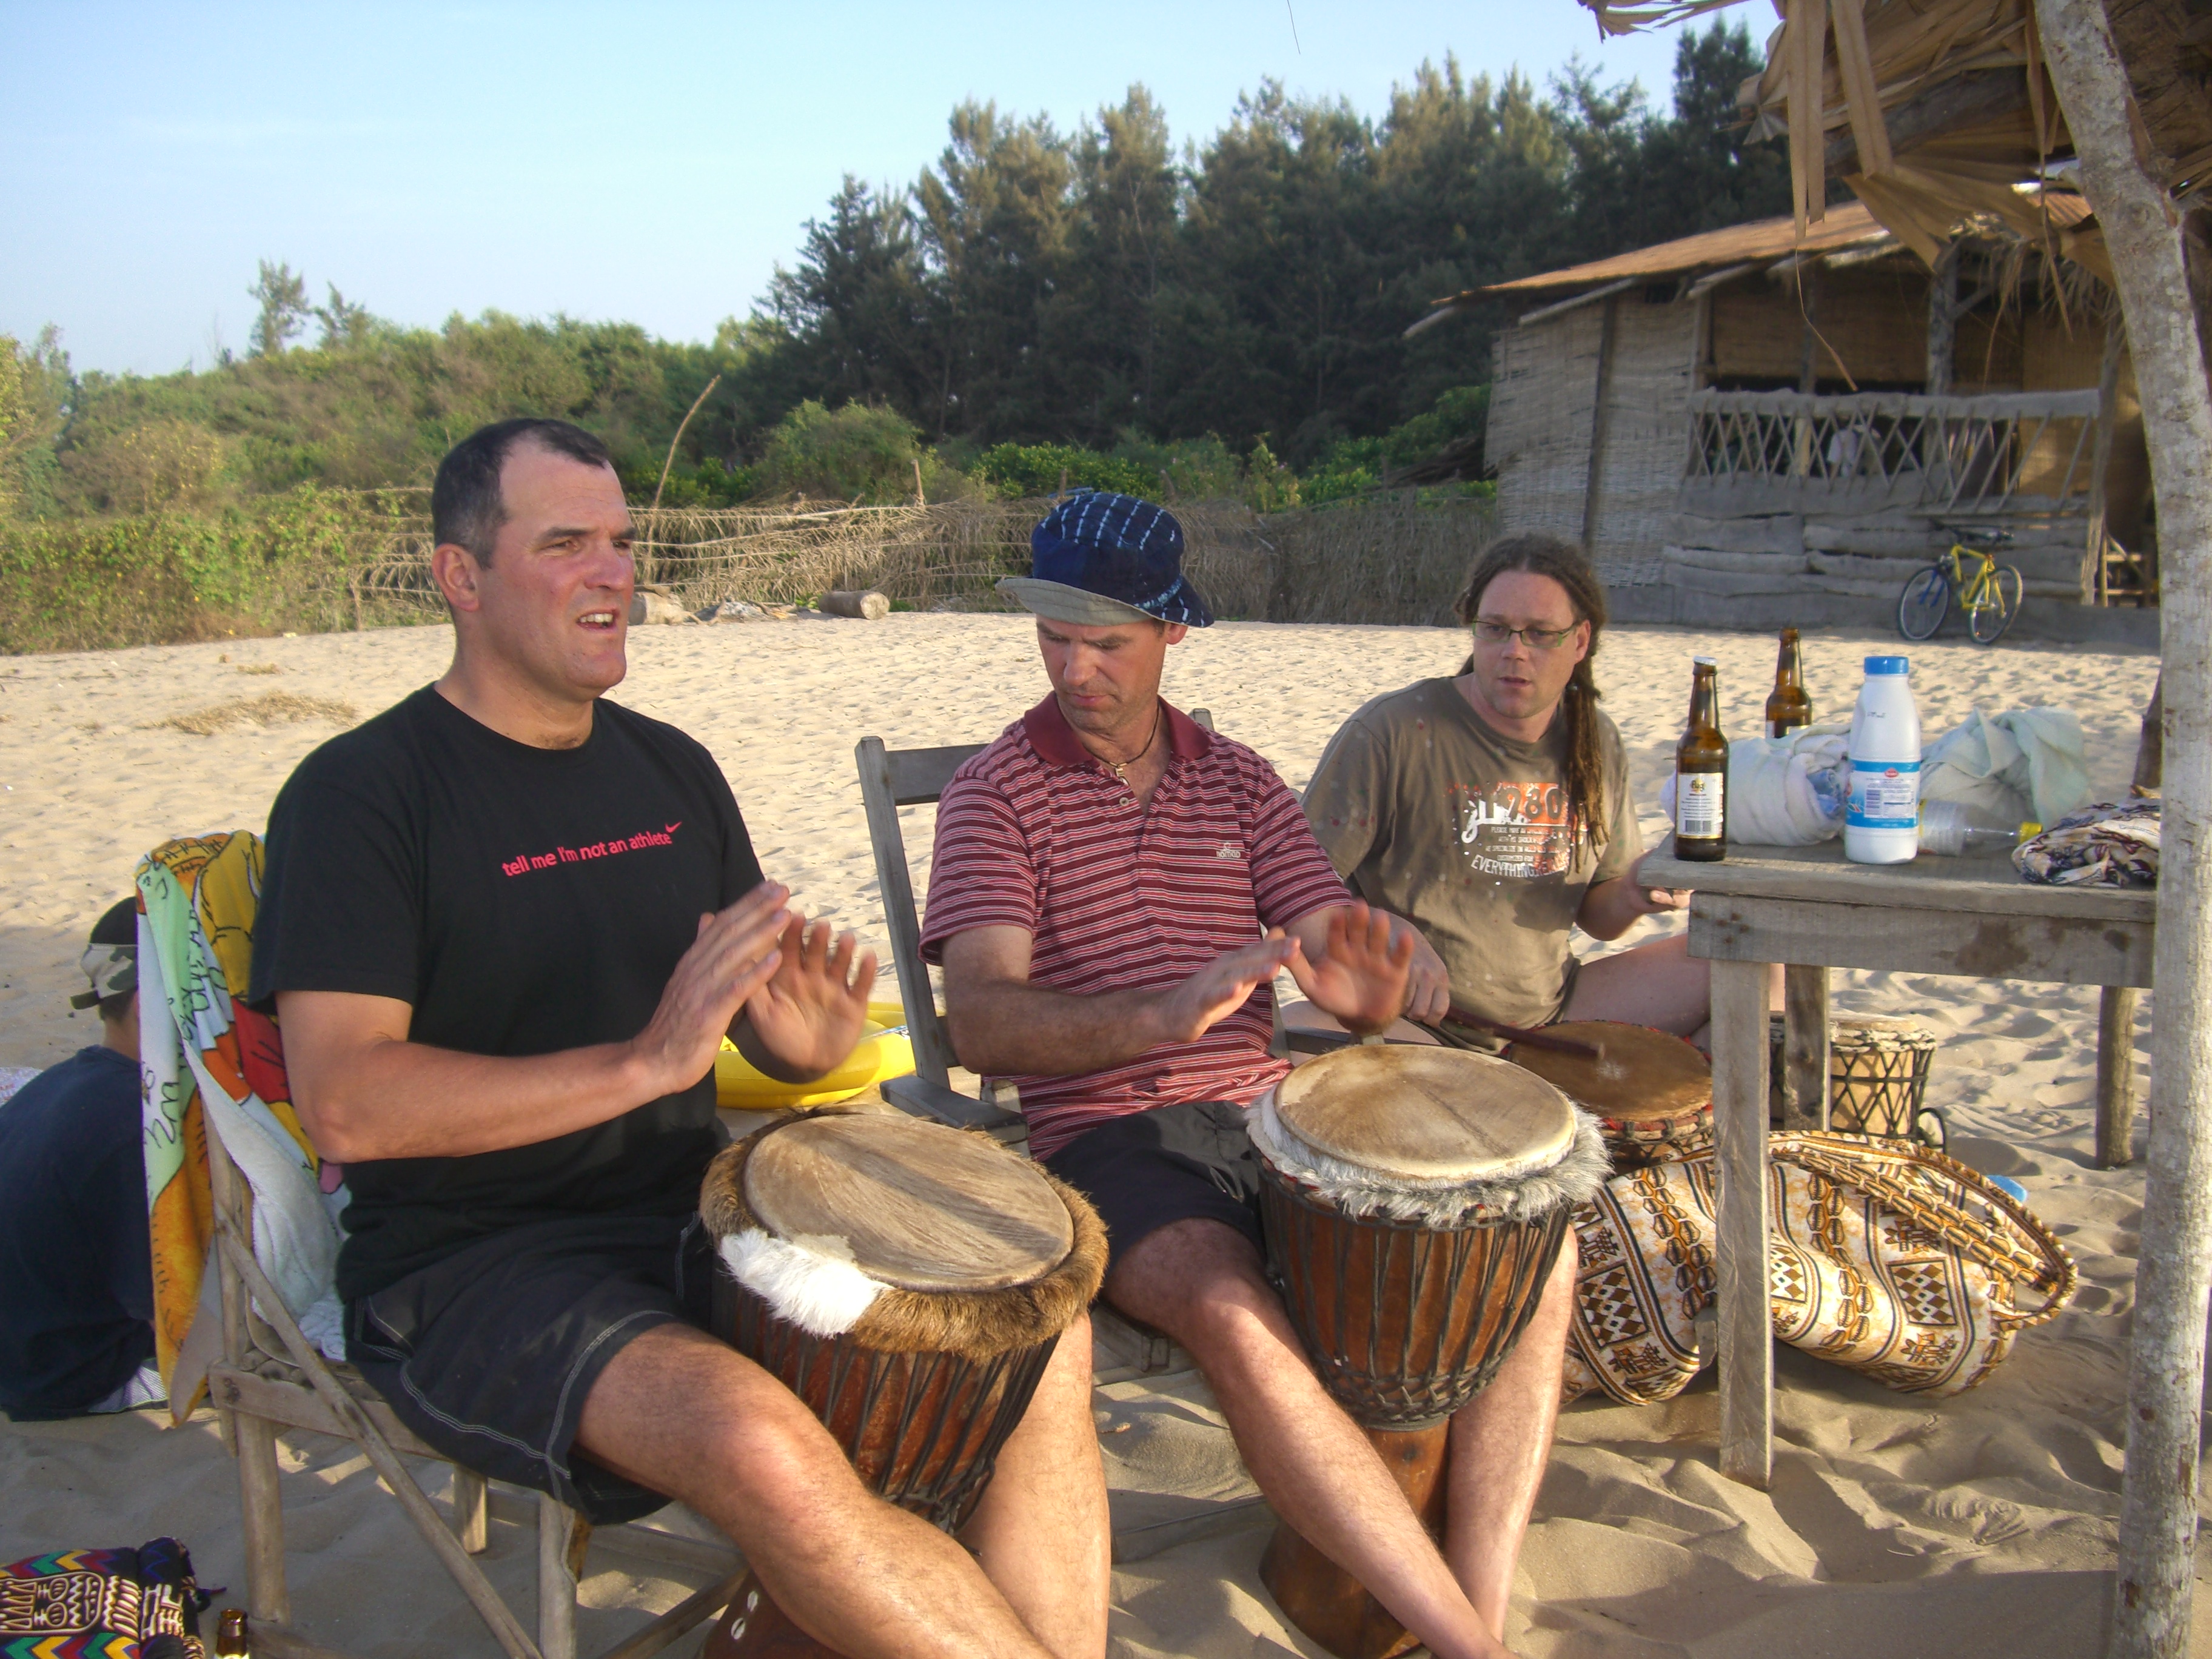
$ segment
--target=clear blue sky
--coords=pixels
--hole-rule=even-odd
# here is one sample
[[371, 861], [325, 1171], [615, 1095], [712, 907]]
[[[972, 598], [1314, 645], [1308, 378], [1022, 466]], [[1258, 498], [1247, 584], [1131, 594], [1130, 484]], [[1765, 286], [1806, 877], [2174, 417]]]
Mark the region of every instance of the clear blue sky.
[[[78, 368], [162, 373], [246, 345], [257, 259], [289, 260], [320, 301], [325, 283], [402, 323], [434, 325], [455, 311], [633, 319], [665, 338], [707, 339], [721, 317], [745, 313], [846, 173], [905, 184], [942, 149], [947, 112], [969, 95], [1069, 125], [1142, 81], [1162, 103], [1179, 143], [1217, 131], [1242, 93], [1273, 76], [1295, 93], [1340, 95], [1373, 115], [1421, 61], [1455, 53], [1468, 75], [1522, 68], [1539, 82], [1577, 52], [1608, 81], [1636, 78], [1665, 106], [1675, 33], [1603, 43], [1575, 0], [1125, 0], [1113, 6], [942, 0], [942, 3], [405, 5], [111, 4], [92, 0], [0, 0], [0, 331], [25, 336], [56, 322]], [[1733, 13], [1762, 33], [1772, 22], [1765, 7]]]

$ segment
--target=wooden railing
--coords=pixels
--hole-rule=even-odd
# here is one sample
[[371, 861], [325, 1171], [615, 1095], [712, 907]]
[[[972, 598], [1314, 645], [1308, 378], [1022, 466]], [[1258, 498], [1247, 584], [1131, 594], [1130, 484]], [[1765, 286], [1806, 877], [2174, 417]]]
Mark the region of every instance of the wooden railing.
[[2099, 395], [2088, 390], [1955, 397], [1882, 393], [1822, 396], [1790, 392], [1697, 392], [1689, 399], [1689, 440], [1680, 503], [1686, 511], [1725, 515], [1812, 511], [1877, 512], [1894, 508], [1932, 515], [1982, 518], [2027, 514], [2087, 516], [2096, 507], [2093, 477]]

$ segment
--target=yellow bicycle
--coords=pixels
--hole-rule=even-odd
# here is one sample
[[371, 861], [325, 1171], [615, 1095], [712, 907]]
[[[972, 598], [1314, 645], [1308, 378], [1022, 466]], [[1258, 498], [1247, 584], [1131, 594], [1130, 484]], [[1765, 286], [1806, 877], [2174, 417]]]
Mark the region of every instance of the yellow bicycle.
[[2019, 612], [2024, 582], [2018, 568], [2000, 562], [1985, 549], [2009, 544], [2013, 538], [2009, 531], [1985, 526], [1948, 526], [1957, 538], [1946, 554], [1909, 580], [1897, 603], [1897, 628], [1905, 639], [1923, 642], [1936, 635], [1955, 600], [1966, 614], [1969, 634], [1978, 643], [1992, 644], [2003, 635]]

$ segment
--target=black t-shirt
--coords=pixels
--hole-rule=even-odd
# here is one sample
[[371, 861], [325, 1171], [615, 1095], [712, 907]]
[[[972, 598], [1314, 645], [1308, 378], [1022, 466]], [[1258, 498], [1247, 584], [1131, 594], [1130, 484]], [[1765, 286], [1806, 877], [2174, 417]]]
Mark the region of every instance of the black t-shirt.
[[106, 1047], [88, 1047], [29, 1081], [0, 1109], [0, 1407], [20, 1420], [77, 1413], [113, 1394], [154, 1352], [151, 1267], [137, 1065]]
[[[536, 749], [490, 731], [428, 688], [308, 755], [288, 781], [270, 813], [265, 882], [254, 938], [252, 1000], [267, 1007], [279, 991], [334, 991], [398, 999], [412, 1006], [410, 1041], [475, 1054], [523, 1057], [632, 1038], [647, 1024], [702, 914], [727, 907], [763, 878], [730, 787], [706, 749], [680, 732], [601, 699], [588, 741], [573, 750]], [[349, 1231], [337, 1273], [342, 1297], [366, 1296], [491, 1232], [567, 1214], [681, 1214], [695, 1206], [704, 1166], [722, 1143], [710, 1073], [693, 1086], [584, 1130], [492, 1153], [349, 1164]]]

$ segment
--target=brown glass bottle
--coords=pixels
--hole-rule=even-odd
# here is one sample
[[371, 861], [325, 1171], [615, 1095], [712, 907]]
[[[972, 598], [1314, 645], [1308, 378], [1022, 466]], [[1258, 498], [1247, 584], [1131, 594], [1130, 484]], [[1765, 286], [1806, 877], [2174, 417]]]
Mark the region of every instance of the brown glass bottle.
[[218, 1634], [213, 1651], [218, 1659], [231, 1659], [234, 1655], [242, 1659], [249, 1659], [252, 1652], [247, 1615], [244, 1610], [227, 1607], [220, 1614]]
[[1774, 687], [1766, 701], [1765, 710], [1765, 736], [1771, 738], [1784, 737], [1812, 723], [1813, 706], [1804, 686], [1801, 643], [1797, 629], [1782, 629]]
[[1726, 786], [1729, 749], [1719, 725], [1717, 661], [1703, 655], [1693, 659], [1693, 679], [1687, 722], [1676, 751], [1674, 856], [1686, 861], [1720, 861], [1726, 852]]

